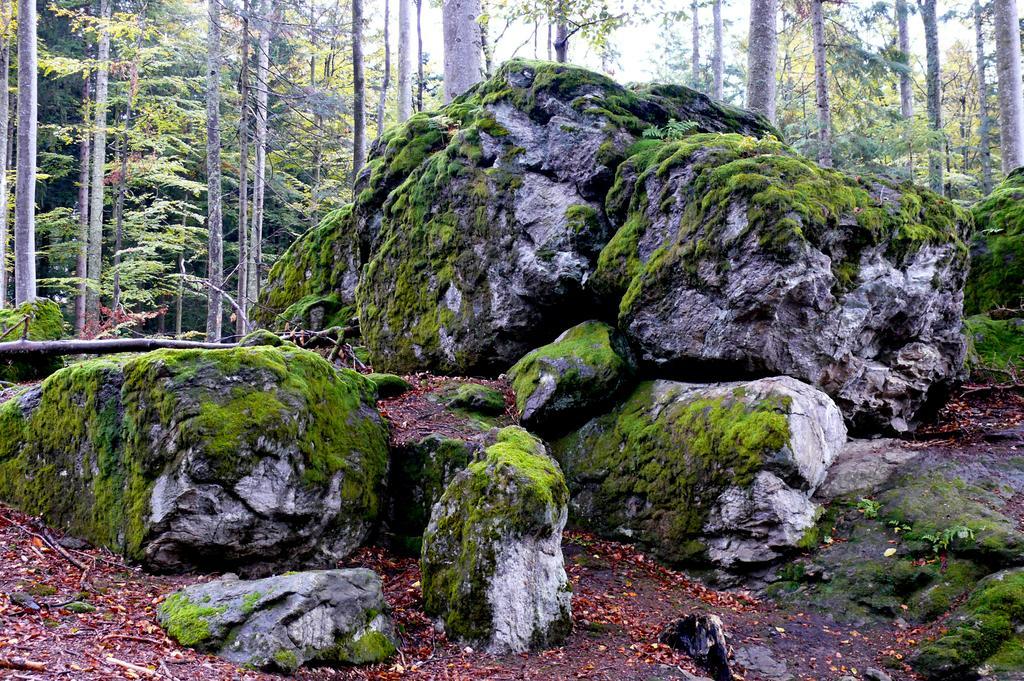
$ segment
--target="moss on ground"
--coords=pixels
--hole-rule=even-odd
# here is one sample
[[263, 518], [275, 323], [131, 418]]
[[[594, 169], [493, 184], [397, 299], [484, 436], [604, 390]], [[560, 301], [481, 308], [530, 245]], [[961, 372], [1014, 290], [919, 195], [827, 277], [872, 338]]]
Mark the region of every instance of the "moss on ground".
[[[35, 341], [55, 340], [63, 337], [66, 327], [60, 307], [56, 302], [42, 297], [33, 302], [26, 303], [14, 308], [0, 309], [0, 335], [3, 335], [2, 341], [16, 341], [23, 337]], [[0, 360], [0, 382], [16, 382], [32, 380], [47, 376], [63, 366], [63, 359], [59, 357], [50, 357], [27, 360], [7, 358]], [[27, 335], [21, 325], [27, 316], [28, 326]]]
[[181, 645], [194, 648], [204, 649], [204, 645], [211, 641], [210, 619], [227, 611], [227, 606], [215, 607], [208, 607], [201, 604], [192, 602], [184, 593], [173, 593], [157, 608], [164, 626], [170, 636]]
[[730, 486], [748, 486], [762, 466], [789, 443], [788, 404], [782, 399], [749, 400], [741, 389], [731, 395], [715, 398], [681, 395], [677, 384], [642, 382], [625, 403], [607, 415], [593, 420], [575, 433], [555, 443], [554, 450], [565, 471], [570, 487], [578, 499], [585, 491], [589, 501], [577, 520], [608, 536], [622, 536], [623, 532], [655, 551], [659, 557], [677, 563], [703, 557], [702, 528], [720, 493]]
[[378, 398], [385, 399], [398, 396], [406, 392], [412, 388], [411, 384], [401, 377], [393, 374], [379, 373], [366, 374], [366, 378], [372, 382], [376, 386]]
[[968, 344], [967, 364], [970, 371], [984, 376], [1006, 379], [1006, 372], [1024, 369], [1024, 317], [1016, 317], [1005, 319], [993, 319], [987, 315], [975, 315], [965, 319], [965, 328]]
[[964, 307], [967, 314], [985, 313], [999, 307], [1016, 308], [1024, 307], [1024, 169], [1016, 169], [986, 198], [972, 208], [976, 226], [976, 232], [972, 245], [971, 269], [965, 289]]

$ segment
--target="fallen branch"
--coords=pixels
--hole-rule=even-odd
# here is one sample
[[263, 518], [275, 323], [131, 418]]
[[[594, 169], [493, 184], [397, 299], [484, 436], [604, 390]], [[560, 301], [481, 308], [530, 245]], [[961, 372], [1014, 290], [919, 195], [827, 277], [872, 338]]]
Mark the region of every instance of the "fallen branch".
[[121, 667], [143, 675], [154, 677], [159, 676], [158, 672], [148, 668], [144, 667], [112, 657], [107, 656], [106, 661], [107, 663]]
[[19, 657], [4, 658], [0, 657], [0, 669], [10, 669], [34, 671], [46, 671], [48, 666], [44, 663]]
[[151, 338], [126, 338], [122, 339], [88, 340], [63, 340], [33, 341], [23, 340], [8, 342], [0, 342], [0, 358], [10, 355], [56, 356], [81, 354], [88, 355], [114, 354], [124, 352], [146, 352], [158, 349], [224, 349], [236, 346], [231, 344]]
[[9, 329], [4, 329], [2, 334], [0, 334], [0, 340], [2, 340], [11, 334], [24, 324], [24, 331], [21, 338], [26, 338], [28, 331], [28, 327], [31, 316], [27, 314], [23, 319], [18, 322]]

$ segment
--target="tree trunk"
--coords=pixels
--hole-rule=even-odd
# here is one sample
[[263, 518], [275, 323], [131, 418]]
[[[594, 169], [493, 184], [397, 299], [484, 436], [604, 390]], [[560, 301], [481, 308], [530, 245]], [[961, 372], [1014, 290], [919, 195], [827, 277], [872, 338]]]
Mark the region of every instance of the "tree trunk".
[[482, 48], [480, 26], [477, 20], [480, 14], [480, 0], [444, 0], [443, 7], [444, 71], [445, 102], [450, 102], [481, 80], [481, 66]]
[[993, 185], [990, 140], [991, 123], [988, 110], [988, 100], [989, 90], [986, 72], [987, 60], [985, 52], [983, 25], [983, 16], [980, 0], [975, 0], [973, 9], [976, 44], [976, 49], [979, 124], [979, 154], [982, 172], [982, 190], [987, 195], [991, 190]]
[[207, 164], [208, 202], [208, 258], [207, 275], [210, 285], [208, 297], [206, 328], [206, 339], [211, 342], [220, 340], [222, 325], [223, 244], [222, 223], [221, 153], [220, 126], [220, 31], [219, 0], [207, 0], [208, 17], [206, 102], [207, 108]]
[[1008, 173], [1024, 164], [1024, 83], [1022, 83], [1021, 34], [1016, 0], [994, 0], [994, 22], [996, 41], [997, 69], [999, 93], [1001, 144], [1003, 173]]
[[766, 117], [770, 122], [775, 123], [776, 105], [776, 64], [778, 45], [776, 28], [777, 14], [777, 0], [751, 0], [751, 7], [748, 46], [747, 108]]
[[390, 32], [390, 4], [389, 0], [385, 0], [384, 5], [384, 30], [383, 34], [384, 50], [384, 65], [378, 105], [376, 138], [379, 139], [383, 132], [385, 125], [387, 94], [390, 85], [391, 63]]
[[[184, 286], [184, 274], [179, 278], [175, 304], [175, 337], [180, 338], [182, 334], [183, 306]], [[184, 273], [184, 254], [179, 252], [178, 257], [178, 271]]]
[[37, 21], [35, 0], [18, 0], [18, 105], [16, 198], [14, 237], [15, 245], [15, 301], [18, 305], [36, 300], [35, 230], [35, 196], [37, 141], [37, 45], [36, 33]]
[[722, 0], [713, 0], [713, 51], [712, 60], [713, 82], [713, 99], [724, 100], [724, 70], [723, 47], [723, 24], [721, 10]]
[[424, 74], [424, 60], [422, 30], [422, 0], [415, 0], [416, 4], [417, 55], [417, 71], [418, 75], [417, 86], [417, 111], [423, 112], [423, 98], [425, 85]]
[[92, 168], [90, 186], [89, 232], [87, 266], [89, 285], [87, 292], [87, 323], [97, 327], [100, 323], [102, 256], [106, 138], [107, 131], [108, 85], [110, 63], [110, 37], [108, 25], [111, 14], [111, 0], [101, 0], [100, 11], [101, 30], [98, 43], [94, 109], [94, 137], [91, 150]]
[[80, 161], [78, 195], [78, 217], [79, 223], [76, 274], [78, 280], [75, 308], [75, 334], [80, 337], [85, 330], [87, 315], [86, 305], [87, 297], [89, 218], [89, 184], [91, 162], [90, 87], [90, 77], [87, 72], [83, 79], [82, 102], [82, 130], [80, 144]]
[[943, 155], [945, 145], [942, 139], [941, 84], [941, 74], [936, 4], [936, 0], [919, 0], [926, 40], [926, 58], [927, 106], [930, 124], [934, 139], [931, 141], [929, 155], [929, 185], [932, 190], [941, 194], [944, 188], [943, 173], [944, 160]]
[[484, 78], [490, 78], [492, 74], [493, 58], [493, 52], [494, 46], [489, 43], [489, 24], [488, 15], [486, 9], [486, 0], [481, 0], [484, 4], [482, 16], [479, 22], [481, 41], [481, 46], [484, 64]]
[[0, 79], [0, 158], [0, 210], [0, 309], [7, 307], [8, 287], [7, 255], [9, 227], [8, 194], [9, 190], [7, 174], [8, 167], [6, 150], [8, 145], [10, 114], [9, 89], [10, 54], [10, 30], [12, 23], [11, 3], [7, 0], [0, 0], [0, 11], [3, 23], [0, 27]]
[[248, 300], [247, 311], [255, 303], [259, 295], [262, 257], [262, 242], [266, 188], [266, 176], [269, 121], [269, 82], [270, 76], [269, 61], [272, 34], [275, 29], [277, 8], [273, 0], [267, 0], [264, 15], [261, 20], [257, 60], [257, 72], [255, 144], [255, 170], [253, 186], [253, 208], [247, 240], [249, 247], [249, 260], [247, 266], [247, 292], [244, 297]]
[[84, 340], [61, 340], [39, 341], [23, 340], [0, 342], [0, 358], [26, 355], [30, 357], [49, 357], [81, 354], [90, 355], [113, 354], [123, 352], [147, 352], [157, 349], [202, 349], [217, 350], [234, 347], [234, 344], [152, 338], [118, 338], [116, 339]]
[[700, 74], [700, 33], [699, 10], [699, 0], [692, 0], [691, 5], [691, 68], [691, 81], [693, 89], [702, 90]]
[[555, 61], [562, 63], [568, 63], [569, 36], [567, 10], [565, 0], [559, 0], [557, 4], [556, 15], [555, 39], [553, 44], [555, 52]]
[[353, 79], [353, 143], [352, 166], [352, 183], [354, 183], [365, 161], [365, 77], [364, 72], [363, 37], [364, 24], [362, 4], [362, 0], [352, 0], [352, 57]]
[[411, 37], [411, 0], [398, 0], [399, 4], [398, 19], [398, 94], [397, 117], [399, 122], [405, 122], [412, 114], [412, 59], [413, 55]]
[[824, 35], [823, 0], [811, 0], [811, 13], [813, 48], [815, 70], [816, 102], [818, 125], [818, 162], [824, 167], [832, 167], [833, 163], [831, 149], [831, 120], [829, 94], [828, 76]]
[[[913, 116], [913, 92], [912, 75], [910, 71], [910, 48], [908, 22], [908, 7], [905, 0], [896, 0], [895, 9], [897, 24], [899, 59], [906, 67], [899, 75], [900, 87], [901, 115], [908, 122]], [[908, 154], [907, 159], [907, 169], [909, 178], [912, 182], [914, 176], [914, 168], [912, 148], [912, 135], [908, 126], [907, 135]]]
[[[243, 0], [242, 19], [241, 60], [239, 90], [240, 98], [239, 129], [239, 178], [237, 238], [238, 242], [237, 293], [239, 305], [248, 310], [251, 303], [248, 298], [248, 267], [250, 258], [247, 234], [250, 228], [248, 216], [249, 196], [248, 164], [249, 146], [249, 45], [250, 38], [249, 19], [251, 5], [249, 0]], [[236, 335], [241, 336], [248, 332], [246, 319], [239, 317], [236, 321]]]

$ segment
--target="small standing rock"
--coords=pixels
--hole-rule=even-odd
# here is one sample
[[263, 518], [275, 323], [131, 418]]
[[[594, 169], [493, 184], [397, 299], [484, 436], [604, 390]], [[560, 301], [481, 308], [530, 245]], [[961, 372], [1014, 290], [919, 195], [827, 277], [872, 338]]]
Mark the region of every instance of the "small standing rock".
[[671, 622], [659, 635], [659, 642], [683, 651], [712, 674], [714, 681], [732, 681], [734, 677], [730, 669], [728, 659], [728, 647], [722, 621], [718, 616], [703, 614], [691, 614]]

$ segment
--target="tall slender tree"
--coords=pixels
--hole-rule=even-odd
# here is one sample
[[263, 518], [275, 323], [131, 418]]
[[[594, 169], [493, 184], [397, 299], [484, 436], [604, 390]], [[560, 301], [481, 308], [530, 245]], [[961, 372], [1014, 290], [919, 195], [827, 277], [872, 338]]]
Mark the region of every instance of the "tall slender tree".
[[79, 148], [78, 217], [78, 237], [76, 267], [78, 282], [75, 306], [75, 334], [81, 336], [85, 330], [87, 315], [89, 211], [91, 156], [91, 112], [90, 75], [87, 70], [83, 75], [82, 102], [82, 127]]
[[774, 124], [776, 113], [776, 64], [778, 48], [777, 23], [777, 0], [751, 0], [750, 22], [747, 53], [748, 61], [747, 88], [747, 108], [763, 115]]
[[15, 304], [35, 301], [36, 295], [35, 226], [35, 194], [37, 147], [38, 80], [36, 0], [18, 0], [18, 105], [16, 198], [14, 237], [15, 245]]
[[914, 165], [911, 130], [909, 130], [909, 122], [912, 118], [914, 111], [913, 88], [910, 60], [910, 43], [908, 21], [909, 8], [906, 0], [895, 0], [895, 12], [897, 24], [897, 35], [899, 54], [899, 61], [904, 65], [899, 74], [900, 103], [901, 117], [908, 123], [908, 127], [906, 135], [908, 152], [907, 157], [907, 170], [909, 177], [913, 181]]
[[398, 0], [398, 69], [397, 116], [399, 123], [407, 120], [412, 114], [413, 99], [412, 94], [412, 76], [413, 48], [411, 38], [411, 30], [412, 6], [411, 0]]
[[832, 167], [833, 163], [832, 154], [832, 128], [827, 64], [824, 31], [824, 19], [823, 0], [811, 0], [811, 17], [816, 95], [816, 105], [818, 124], [818, 162], [825, 167]]
[[926, 85], [927, 95], [926, 100], [931, 132], [931, 138], [929, 146], [929, 186], [935, 192], [942, 193], [944, 189], [944, 135], [942, 125], [941, 77], [936, 0], [918, 0], [925, 32], [926, 54]]
[[982, 188], [985, 194], [989, 193], [993, 187], [990, 143], [991, 125], [988, 107], [989, 88], [986, 74], [987, 66], [983, 25], [983, 11], [980, 0], [975, 0], [973, 8], [973, 16], [975, 32], [976, 50], [979, 127], [978, 132], [979, 137], [978, 146], [979, 158], [981, 166]]
[[480, 13], [480, 0], [444, 0], [442, 11], [444, 42], [444, 75], [445, 101], [449, 102], [481, 80], [482, 70], [482, 42], [478, 20]]
[[6, 152], [8, 141], [10, 118], [9, 83], [10, 61], [10, 31], [13, 21], [12, 0], [0, 0], [0, 158], [0, 211], [0, 309], [7, 306], [8, 286], [7, 256], [9, 229], [7, 158]]
[[555, 54], [555, 61], [562, 63], [568, 63], [568, 58], [569, 40], [568, 13], [567, 0], [558, 0], [556, 5], [555, 28], [555, 37], [553, 43]]
[[424, 64], [424, 46], [422, 34], [422, 0], [415, 0], [416, 10], [417, 53], [417, 85], [416, 110], [422, 112], [424, 107], [423, 99], [425, 87]]
[[1003, 172], [1007, 173], [1024, 165], [1024, 82], [1022, 78], [1021, 45], [1021, 32], [1016, 0], [994, 0], [994, 22], [996, 41], [997, 70], [999, 90], [1000, 130]]
[[383, 34], [384, 60], [384, 65], [378, 103], [376, 137], [379, 138], [383, 132], [385, 124], [387, 95], [390, 84], [391, 66], [390, 16], [390, 4], [389, 0], [385, 0], [384, 5], [384, 30]]
[[354, 182], [365, 161], [366, 134], [365, 117], [365, 85], [363, 41], [364, 22], [362, 4], [362, 0], [351, 0], [352, 8], [352, 59], [353, 81], [353, 143], [352, 166], [352, 181]]
[[701, 89], [700, 61], [700, 31], [699, 8], [699, 0], [692, 0], [691, 5], [691, 83], [693, 88], [697, 89]]
[[[255, 169], [253, 187], [253, 207], [248, 237], [247, 292], [246, 298], [251, 306], [258, 297], [261, 277], [264, 212], [267, 178], [267, 165], [269, 122], [269, 96], [271, 40], [277, 24], [277, 4], [272, 0], [265, 0], [260, 20], [257, 56], [255, 123]], [[314, 186], [311, 190], [315, 193], [318, 187]], [[319, 125], [316, 134], [320, 134]]]
[[712, 96], [718, 100], [724, 99], [724, 74], [723, 41], [722, 0], [713, 0], [712, 8], [713, 14], [713, 41], [712, 64]]
[[108, 86], [110, 63], [110, 34], [111, 0], [100, 0], [99, 29], [94, 107], [94, 123], [91, 156], [92, 165], [90, 187], [88, 262], [89, 287], [87, 291], [87, 318], [91, 324], [98, 324], [100, 319], [104, 198], [105, 188], [104, 184], [108, 101]]
[[[238, 229], [237, 239], [239, 252], [237, 270], [237, 300], [243, 310], [248, 311], [250, 303], [248, 296], [248, 287], [250, 252], [250, 246], [247, 234], [249, 227], [248, 213], [249, 203], [249, 180], [248, 175], [249, 137], [250, 119], [249, 92], [250, 0], [243, 0], [242, 10], [241, 55], [239, 86], [240, 104], [238, 133], [239, 137]], [[241, 336], [248, 332], [247, 315], [236, 318], [236, 335]]]
[[206, 162], [207, 176], [207, 192], [208, 250], [207, 276], [209, 287], [206, 326], [206, 339], [211, 342], [220, 341], [222, 328], [223, 282], [223, 244], [220, 123], [220, 78], [221, 72], [220, 39], [220, 0], [207, 0], [208, 24], [207, 47], [206, 102], [207, 156]]

